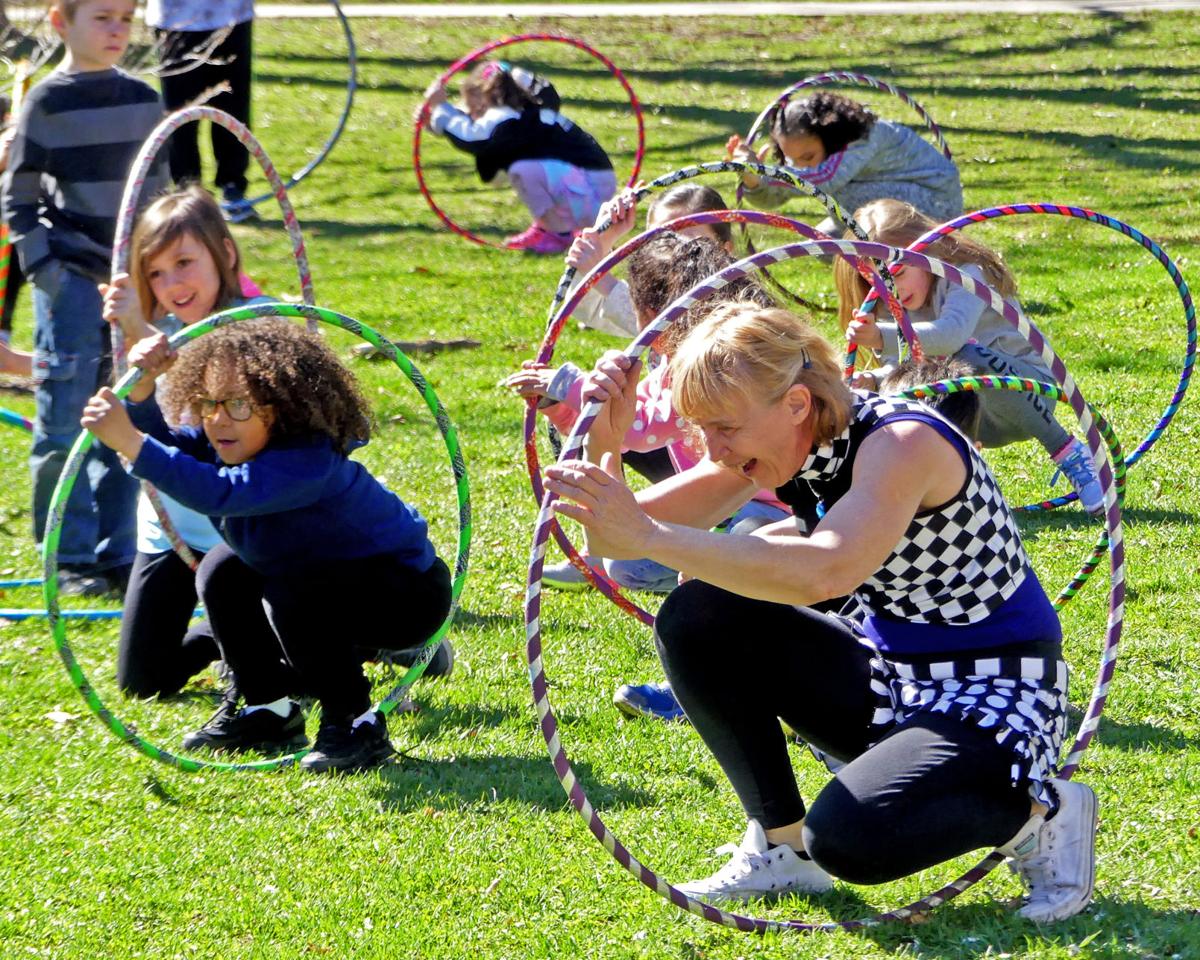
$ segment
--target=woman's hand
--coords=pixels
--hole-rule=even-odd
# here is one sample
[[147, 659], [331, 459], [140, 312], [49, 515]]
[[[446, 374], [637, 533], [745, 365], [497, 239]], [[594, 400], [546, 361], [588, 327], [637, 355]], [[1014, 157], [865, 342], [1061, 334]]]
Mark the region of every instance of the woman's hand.
[[82, 427], [88, 430], [102, 443], [124, 456], [131, 462], [137, 459], [144, 437], [134, 426], [122, 402], [109, 387], [104, 387], [86, 403], [80, 422]]
[[857, 313], [847, 327], [846, 334], [847, 340], [860, 346], [877, 350], [883, 348], [883, 338], [872, 314]]
[[[742, 139], [736, 132], [729, 137], [726, 147], [728, 159], [746, 163], [760, 163], [760, 157]], [[752, 190], [758, 188], [761, 182], [761, 176], [751, 171], [742, 171], [740, 175], [743, 185], [747, 188]]]
[[648, 555], [650, 544], [657, 530], [655, 522], [643, 511], [633, 493], [619, 476], [619, 460], [612, 453], [606, 453], [600, 466], [577, 460], [567, 461], [547, 467], [546, 486], [561, 498], [553, 503], [552, 508], [557, 514], [578, 521], [587, 531], [589, 547], [602, 545], [603, 556], [613, 559], [636, 559]]
[[587, 442], [592, 449], [613, 452], [620, 451], [626, 435], [632, 427], [636, 415], [637, 385], [642, 367], [641, 361], [632, 361], [619, 351], [612, 350], [605, 353], [597, 363], [595, 368], [584, 377], [581, 395], [584, 402], [596, 401], [604, 404], [587, 436]]
[[526, 398], [547, 396], [550, 384], [554, 377], [556, 370], [543, 363], [531, 360], [522, 362], [522, 369], [511, 374], [502, 381], [502, 386], [511, 389], [520, 396]]

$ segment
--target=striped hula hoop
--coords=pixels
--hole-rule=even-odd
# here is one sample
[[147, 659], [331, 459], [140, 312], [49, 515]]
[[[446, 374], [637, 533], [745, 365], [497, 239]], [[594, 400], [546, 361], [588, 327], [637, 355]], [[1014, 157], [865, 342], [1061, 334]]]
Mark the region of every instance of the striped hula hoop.
[[[396, 687], [374, 707], [385, 715], [391, 712], [425, 670], [453, 620], [466, 577], [472, 526], [471, 510], [466, 469], [456, 431], [429, 382], [402, 352], [371, 328], [347, 316], [316, 306], [270, 303], [229, 309], [193, 324], [169, 338], [172, 349], [180, 347], [222, 326], [268, 316], [303, 319], [339, 327], [362, 338], [395, 363], [419, 392], [435, 418], [449, 455], [458, 505], [459, 529], [449, 612], [437, 631], [427, 640], [414, 664], [400, 679]], [[58, 607], [57, 556], [63, 520], [63, 510], [94, 438], [85, 430], [75, 440], [52, 497], [43, 546], [43, 591], [54, 643], [72, 682], [92, 711], [119, 738], [152, 759], [188, 772], [210, 769], [229, 771], [273, 769], [296, 762], [307, 750], [265, 760], [232, 763], [179, 756], [142, 738], [134, 728], [118, 719], [102, 701], [77, 662], [66, 636], [66, 613]], [[141, 377], [141, 369], [133, 369], [113, 389], [123, 398]]]
[[[1105, 518], [1111, 573], [1107, 626], [1096, 683], [1078, 735], [1059, 773], [1064, 779], [1072, 776], [1098, 725], [1113, 675], [1124, 616], [1125, 566], [1120, 503], [1113, 466], [1100, 453], [1117, 463], [1121, 453], [1107, 448], [1097, 419], [1061, 360], [1050, 349], [1041, 333], [1016, 309], [991, 288], [950, 265], [915, 252], [867, 242], [826, 240], [794, 243], [752, 255], [723, 270], [672, 303], [629, 344], [624, 355], [635, 361], [672, 322], [726, 283], [761, 267], [799, 256], [845, 255], [887, 262], [892, 258], [963, 286], [1002, 315], [1031, 342], [1054, 358], [1051, 368], [1065, 399], [1078, 416], [1097, 464], [1105, 495]], [[598, 841], [637, 879], [681, 909], [718, 924], [745, 931], [787, 930], [809, 932], [855, 929], [887, 921], [906, 919], [937, 907], [972, 886], [1004, 860], [995, 850], [959, 878], [909, 905], [862, 919], [822, 923], [793, 920], [774, 920], [731, 913], [689, 897], [637, 860], [606, 824], [587, 797], [562, 744], [558, 721], [550, 705], [541, 638], [541, 583], [554, 493], [547, 489], [534, 527], [524, 608], [527, 638], [526, 653], [534, 702], [555, 773], [571, 803]], [[589, 402], [563, 446], [560, 462], [576, 456], [602, 405]]]
[[[587, 53], [602, 63], [623, 88], [628, 97], [636, 124], [638, 141], [632, 168], [626, 185], [632, 186], [636, 181], [645, 154], [645, 134], [642, 107], [629, 81], [612, 60], [582, 40], [561, 34], [537, 33], [525, 33], [489, 42], [451, 64], [439, 77], [435, 84], [443, 87], [451, 78], [495, 51], [521, 42], [553, 42], [567, 45]], [[421, 155], [422, 133], [428, 122], [431, 110], [429, 99], [424, 98], [414, 128], [412, 157], [414, 170], [419, 190], [434, 213], [452, 232], [476, 244], [504, 249], [502, 244], [485, 239], [454, 221], [436, 202], [425, 180]]]
[[[539, 363], [548, 363], [567, 320], [599, 279], [655, 237], [663, 233], [679, 231], [695, 226], [719, 223], [753, 223], [793, 231], [809, 239], [829, 239], [808, 224], [779, 214], [750, 210], [717, 210], [687, 215], [649, 229], [631, 239], [600, 262], [585, 276], [560, 308], [559, 297], [569, 286], [570, 280], [560, 283], [551, 307], [551, 319], [536, 359]], [[621, 609], [648, 624], [653, 623], [653, 615], [623, 594], [616, 582], [584, 561], [556, 520], [552, 518], [551, 533], [571, 564], [580, 571], [587, 581]], [[524, 453], [535, 499], [540, 502], [544, 494], [540, 460], [536, 445], [537, 400], [531, 399], [527, 402], [523, 428]], [[880, 275], [860, 259], [852, 262], [902, 317], [903, 309], [892, 293], [887, 290]], [[697, 168], [686, 168], [668, 176], [694, 172]], [[567, 274], [574, 277], [574, 267], [567, 267]]]
[[[918, 252], [925, 250], [939, 239], [970, 224], [1016, 215], [1052, 215], [1073, 218], [1107, 227], [1131, 239], [1150, 252], [1166, 271], [1178, 291], [1185, 315], [1186, 335], [1185, 351], [1179, 379], [1165, 410], [1147, 435], [1125, 459], [1125, 468], [1130, 468], [1156, 443], [1180, 408], [1189, 385], [1195, 363], [1197, 347], [1196, 313], [1189, 287], [1178, 266], [1159, 244], [1133, 227], [1109, 215], [1076, 206], [1046, 203], [1020, 203], [1003, 205], [971, 212], [937, 226], [912, 243], [908, 249]], [[1028, 512], [1053, 509], [1077, 500], [1079, 495], [1073, 492], [1016, 508]], [[871, 292], [860, 309], [865, 311], [873, 308], [876, 296]], [[1041, 356], [1050, 362], [1044, 349]]]

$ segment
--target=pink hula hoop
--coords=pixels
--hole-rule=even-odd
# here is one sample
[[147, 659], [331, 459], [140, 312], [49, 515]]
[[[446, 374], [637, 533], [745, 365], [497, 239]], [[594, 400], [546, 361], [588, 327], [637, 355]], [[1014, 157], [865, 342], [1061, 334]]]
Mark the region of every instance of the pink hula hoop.
[[[582, 50], [601, 62], [627, 93], [636, 123], [638, 142], [632, 169], [626, 184], [631, 187], [636, 181], [645, 154], [645, 134], [642, 108], [634, 90], [621, 70], [606, 56], [585, 42], [565, 35], [541, 33], [529, 33], [512, 36], [489, 42], [456, 61], [438, 78], [438, 85], [443, 86], [454, 76], [494, 51], [520, 42], [541, 41], [562, 43]], [[487, 240], [455, 222], [436, 202], [424, 178], [421, 156], [422, 133], [431, 112], [427, 97], [422, 103], [414, 131], [412, 161], [419, 190], [434, 213], [451, 231], [477, 244], [505, 249], [501, 244]]]
[[[149, 172], [157, 156], [172, 133], [186, 123], [205, 119], [226, 129], [242, 144], [259, 163], [281, 208], [284, 224], [292, 241], [303, 300], [307, 305], [315, 305], [311, 274], [301, 230], [284, 183], [262, 145], [246, 126], [226, 112], [209, 106], [192, 106], [169, 114], [151, 132], [137, 154], [126, 182], [115, 230], [112, 263], [112, 277], [128, 273], [131, 250], [131, 239], [139, 201]], [[149, 484], [142, 485], [159, 519], [164, 533], [179, 557], [193, 569], [197, 566], [197, 560], [172, 523], [155, 489]], [[124, 342], [120, 326], [112, 326], [114, 357], [118, 378], [126, 369]], [[311, 318], [308, 323], [309, 332], [316, 332], [318, 322]]]

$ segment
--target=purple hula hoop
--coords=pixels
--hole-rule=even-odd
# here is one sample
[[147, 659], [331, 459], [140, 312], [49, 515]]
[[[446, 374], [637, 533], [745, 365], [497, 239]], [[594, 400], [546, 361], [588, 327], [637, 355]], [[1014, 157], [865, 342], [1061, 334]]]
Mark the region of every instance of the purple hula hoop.
[[[619, 83], [628, 95], [636, 123], [638, 143], [627, 185], [632, 186], [636, 181], [645, 154], [645, 136], [643, 112], [636, 94], [624, 74], [609, 58], [583, 41], [566, 35], [542, 33], [526, 33], [490, 42], [454, 62], [436, 81], [442, 87], [455, 75], [495, 50], [522, 42], [542, 41], [562, 43], [579, 49], [599, 60]], [[419, 189], [434, 213], [451, 231], [477, 244], [505, 249], [502, 245], [486, 239], [459, 225], [438, 206], [425, 181], [421, 157], [422, 132], [426, 125], [430, 114], [429, 102], [427, 97], [422, 103], [414, 131], [412, 156], [413, 166]]]
[[[1175, 285], [1184, 307], [1186, 328], [1186, 348], [1180, 376], [1173, 394], [1159, 420], [1134, 451], [1125, 457], [1126, 469], [1133, 466], [1158, 440], [1179, 409], [1186, 393], [1194, 367], [1197, 347], [1197, 329], [1194, 303], [1188, 286], [1176, 264], [1160, 245], [1133, 227], [1108, 215], [1076, 206], [1046, 203], [1021, 203], [1004, 205], [968, 213], [935, 227], [910, 245], [908, 249], [919, 252], [925, 250], [940, 238], [971, 224], [1013, 215], [1032, 214], [1055, 215], [1079, 219], [1105, 226], [1132, 239], [1151, 253], [1162, 265]], [[1079, 495], [1071, 493], [1017, 508], [1027, 512], [1052, 509], [1077, 500]], [[860, 309], [869, 310], [877, 297], [870, 293]]]
[[[790, 230], [814, 241], [829, 238], [804, 222], [773, 213], [749, 210], [719, 210], [687, 215], [652, 228], [632, 238], [595, 266], [580, 282], [566, 302], [556, 312], [553, 304], [551, 320], [536, 358], [537, 362], [548, 363], [567, 320], [599, 279], [659, 234], [701, 225], [719, 223], [752, 223]], [[551, 533], [568, 559], [596, 589], [620, 608], [648, 625], [653, 623], [653, 615], [625, 596], [616, 582], [584, 562], [558, 522], [551, 517]], [[534, 497], [540, 502], [544, 494], [540, 461], [535, 442], [537, 414], [537, 403], [532, 401], [527, 403], [523, 427], [524, 450]], [[854, 261], [856, 266], [868, 279], [877, 293], [902, 314], [904, 309], [884, 285], [884, 279], [863, 261]], [[558, 294], [566, 288], [560, 283], [554, 303], [558, 304]], [[574, 276], [574, 268], [568, 267], [567, 273]]]
[[[886, 262], [890, 257], [961, 285], [998, 312], [1049, 359], [1052, 372], [1084, 429], [1103, 484], [1111, 575], [1107, 629], [1096, 682], [1081, 726], [1059, 775], [1069, 779], [1096, 730], [1112, 680], [1123, 623], [1124, 587], [1124, 553], [1120, 505], [1109, 455], [1084, 398], [1063, 364], [1035, 326], [997, 293], [955, 267], [912, 251], [857, 241], [812, 241], [782, 246], [747, 257], [704, 282], [666, 308], [625, 350], [625, 355], [635, 360], [676, 318], [730, 280], [747, 275], [752, 270], [798, 256], [848, 255]], [[527, 642], [526, 651], [532, 691], [542, 731], [557, 776], [570, 801], [592, 833], [633, 876], [679, 908], [716, 923], [746, 931], [786, 930], [809, 932], [852, 929], [907, 917], [932, 909], [968, 889], [1005, 859], [995, 850], [959, 878], [907, 906], [864, 919], [826, 923], [765, 919], [731, 913], [688, 897], [637, 860], [601, 819], [572, 769], [559, 735], [558, 722], [550, 705], [541, 642], [541, 582], [554, 493], [545, 492], [533, 534], [525, 604]], [[602, 405], [596, 403], [588, 403], [564, 445], [560, 461], [575, 456]]]

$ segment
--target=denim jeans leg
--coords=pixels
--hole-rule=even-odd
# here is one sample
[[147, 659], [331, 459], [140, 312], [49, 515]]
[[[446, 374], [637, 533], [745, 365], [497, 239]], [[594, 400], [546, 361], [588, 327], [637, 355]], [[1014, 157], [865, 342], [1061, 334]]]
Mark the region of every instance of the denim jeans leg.
[[[33, 519], [35, 540], [42, 542], [52, 495], [74, 439], [80, 431], [79, 421], [84, 405], [106, 379], [110, 343], [108, 326], [101, 320], [101, 301], [95, 282], [63, 268], [59, 291], [53, 296], [34, 288], [36, 412], [30, 461], [33, 484]], [[104, 533], [105, 565], [130, 561], [135, 553], [134, 522], [137, 484], [123, 471], [110, 451], [92, 448], [63, 511], [58, 556], [60, 563], [85, 568], [98, 564], [97, 547]], [[115, 468], [122, 476], [111, 476]]]

